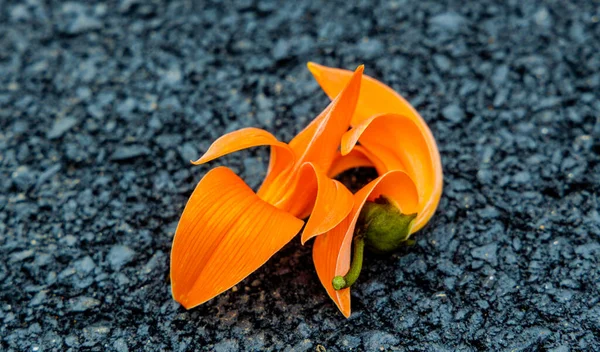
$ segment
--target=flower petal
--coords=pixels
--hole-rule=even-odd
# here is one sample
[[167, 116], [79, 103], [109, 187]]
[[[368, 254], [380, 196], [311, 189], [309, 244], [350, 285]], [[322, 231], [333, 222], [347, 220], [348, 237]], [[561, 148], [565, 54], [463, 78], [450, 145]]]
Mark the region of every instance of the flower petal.
[[[342, 137], [341, 148], [341, 154], [350, 153], [355, 146], [356, 142], [360, 141], [362, 147], [372, 155], [376, 155], [383, 164], [376, 165], [380, 174], [393, 170], [401, 170], [406, 172], [415, 183], [419, 192], [420, 204], [417, 218], [411, 232], [416, 232], [424, 226], [434, 213], [440, 200], [443, 180], [442, 169], [435, 141], [428, 143], [426, 137], [415, 121], [401, 115], [393, 114], [380, 114], [363, 121], [350, 130]], [[433, 152], [429, 147], [434, 147]]]
[[289, 147], [284, 143], [279, 141], [270, 133], [261, 129], [249, 127], [234, 131], [224, 135], [219, 138], [214, 142], [200, 159], [192, 162], [193, 164], [197, 165], [205, 163], [227, 154], [249, 148], [259, 146], [270, 146], [281, 149], [284, 154], [288, 154], [287, 157], [292, 157], [293, 161], [293, 154]]
[[350, 152], [344, 155], [338, 152], [328, 172], [329, 177], [334, 177], [350, 169], [360, 167], [374, 167], [373, 159], [375, 159], [373, 155], [371, 155], [365, 150], [360, 146], [355, 146]]
[[303, 232], [301, 240], [303, 245], [308, 240], [313, 237], [329, 231], [347, 217], [353, 207], [354, 200], [351, 192], [342, 184], [338, 181], [330, 178], [314, 164], [310, 163], [305, 163], [301, 170], [297, 184], [297, 188], [294, 199], [291, 201], [296, 204], [302, 204], [304, 199], [313, 199], [312, 204], [308, 204], [305, 207], [306, 216], [310, 215]]
[[341, 137], [347, 130], [350, 124], [350, 120], [354, 113], [361, 87], [361, 80], [364, 67], [361, 65], [352, 73], [347, 78], [345, 84], [341, 86], [335, 98], [327, 108], [308, 126], [295, 137], [289, 144], [292, 149], [298, 157], [297, 161], [297, 165], [301, 165], [305, 162], [312, 162], [323, 170], [328, 170], [336, 154]]
[[383, 194], [395, 202], [402, 212], [406, 214], [415, 212], [418, 206], [418, 194], [414, 184], [408, 175], [400, 171], [391, 171], [379, 177], [371, 182], [354, 195], [354, 206], [347, 218], [330, 231], [316, 238], [313, 248], [313, 260], [320, 280], [329, 295], [338, 307], [344, 316], [349, 317], [351, 311], [350, 304], [350, 288], [337, 291], [332, 287], [332, 281], [335, 276], [344, 276], [350, 268], [351, 247], [355, 226], [363, 206], [367, 200], [373, 200]]
[[[346, 237], [346, 233], [351, 226], [352, 218], [349, 216], [330, 231], [316, 238], [313, 247], [313, 260], [319, 279], [330, 297], [345, 317], [348, 318], [351, 312], [350, 303], [350, 289], [348, 288], [337, 291], [333, 289], [332, 282], [333, 278], [338, 275], [345, 275], [350, 266], [350, 254], [352, 235]], [[338, 271], [338, 261], [340, 266]]]
[[[279, 141], [270, 133], [261, 129], [253, 128], [245, 128], [231, 132], [217, 139], [200, 159], [191, 162], [196, 165], [205, 163], [227, 154], [249, 148], [259, 146], [271, 146], [270, 161], [266, 177], [258, 193], [260, 194], [265, 193], [265, 189], [271, 188], [276, 179], [283, 180], [294, 163], [294, 154], [287, 144]], [[273, 187], [277, 188], [277, 184]]]
[[[359, 100], [352, 121], [352, 125], [355, 125], [371, 116], [383, 113], [395, 113], [407, 116], [420, 124], [426, 125], [421, 117], [411, 105], [401, 96], [388, 86], [371, 77], [364, 75]], [[343, 89], [352, 75], [351, 71], [323, 66], [309, 61], [308, 68], [327, 95], [332, 99]]]
[[171, 254], [171, 277], [173, 298], [188, 309], [203, 303], [230, 288], [261, 266], [299, 232], [303, 225], [302, 221], [262, 200], [236, 175], [229, 168], [219, 167], [209, 171], [196, 187], [185, 208], [176, 231]]

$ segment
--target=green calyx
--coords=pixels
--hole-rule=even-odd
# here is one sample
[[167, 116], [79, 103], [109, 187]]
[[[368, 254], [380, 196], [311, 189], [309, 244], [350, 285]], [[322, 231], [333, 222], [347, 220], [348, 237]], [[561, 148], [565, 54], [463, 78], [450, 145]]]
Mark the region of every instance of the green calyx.
[[335, 290], [339, 290], [350, 287], [359, 277], [362, 266], [364, 249], [366, 248], [375, 253], [380, 254], [386, 254], [391, 253], [397, 250], [403, 245], [410, 245], [413, 241], [409, 240], [410, 232], [417, 214], [404, 214], [384, 196], [381, 196], [373, 202], [367, 201], [363, 207], [358, 220], [354, 235], [353, 248], [353, 254], [351, 266], [348, 272], [345, 276], [336, 276], [332, 281], [332, 285]]
[[364, 234], [366, 247], [372, 252], [380, 254], [386, 254], [391, 253], [399, 249], [403, 244], [407, 244], [414, 221], [417, 217], [417, 213], [409, 214], [404, 214], [384, 196], [381, 196], [373, 202], [366, 202], [361, 212], [357, 225], [362, 227], [361, 232]]

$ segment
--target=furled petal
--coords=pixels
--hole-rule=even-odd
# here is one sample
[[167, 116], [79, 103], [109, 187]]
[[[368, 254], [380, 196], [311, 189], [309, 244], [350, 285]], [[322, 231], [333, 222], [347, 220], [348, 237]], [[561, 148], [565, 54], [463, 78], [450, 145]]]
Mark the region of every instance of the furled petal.
[[270, 146], [281, 149], [288, 157], [292, 157], [293, 154], [289, 147], [284, 143], [279, 141], [270, 133], [261, 129], [249, 127], [228, 133], [222, 136], [215, 141], [201, 158], [193, 162], [193, 164], [197, 165], [205, 163], [227, 154], [252, 147], [261, 146]]
[[338, 152], [328, 172], [329, 177], [334, 177], [342, 173], [347, 170], [354, 168], [361, 167], [374, 167], [374, 164], [372, 160], [374, 157], [373, 155], [369, 155], [367, 151], [360, 146], [355, 146], [350, 152], [344, 155]]
[[274, 183], [276, 179], [280, 180], [285, 179], [285, 177], [294, 163], [294, 154], [287, 144], [279, 141], [270, 133], [261, 129], [253, 128], [245, 128], [231, 132], [217, 139], [199, 160], [191, 162], [196, 165], [205, 163], [227, 154], [237, 151], [258, 146], [271, 146], [270, 160], [267, 175], [261, 187], [261, 188], [269, 188]]
[[323, 170], [328, 170], [336, 155], [338, 149], [341, 136], [347, 131], [356, 106], [358, 97], [361, 90], [361, 79], [364, 68], [361, 64], [354, 73], [350, 73], [344, 85], [340, 87], [339, 91], [335, 94], [335, 98], [327, 108], [308, 126], [295, 137], [289, 144], [292, 149], [298, 157], [297, 162], [300, 166], [305, 162], [312, 162]]
[[[303, 244], [309, 239], [317, 235], [327, 232], [344, 220], [352, 209], [354, 201], [352, 193], [342, 184], [338, 181], [330, 178], [314, 164], [310, 163], [305, 163], [300, 172], [293, 198], [291, 198], [291, 203], [290, 212], [293, 214], [298, 213], [306, 216], [310, 215], [303, 232], [301, 240]], [[312, 200], [309, 204], [305, 200]], [[296, 210], [299, 206], [301, 209]]]
[[296, 235], [302, 227], [303, 221], [263, 201], [236, 175], [229, 168], [219, 167], [207, 173], [197, 186], [187, 204], [178, 225], [173, 243], [171, 258], [171, 277], [173, 298], [189, 309], [210, 299], [232, 287], [262, 265]]
[[[364, 75], [358, 103], [352, 121], [353, 126], [374, 115], [385, 113], [394, 113], [404, 115], [414, 120], [418, 123], [426, 126], [422, 118], [410, 104], [401, 96], [388, 86], [371, 77]], [[309, 62], [308, 68], [327, 95], [332, 99], [343, 89], [352, 75], [351, 71], [323, 66], [315, 63]]]
[[[416, 184], [421, 202], [418, 211], [418, 215], [412, 230], [413, 234], [424, 226], [434, 213], [440, 199], [442, 188], [442, 170], [437, 149], [432, 153], [426, 137], [415, 121], [401, 115], [393, 114], [384, 114], [374, 116], [358, 124], [342, 137], [341, 148], [341, 153], [346, 154], [352, 151], [359, 140], [362, 147], [372, 155], [376, 155], [383, 165], [376, 165], [380, 174], [393, 170], [401, 170], [406, 172]], [[432, 154], [438, 155], [437, 159]]]
[[[442, 190], [443, 177], [440, 157], [436, 142], [430, 130], [425, 122], [415, 109], [401, 96], [388, 86], [364, 74], [358, 103], [352, 121], [352, 125], [363, 129], [368, 127], [369, 122], [359, 127], [362, 123], [376, 115], [387, 114], [395, 114], [404, 116], [413, 121], [425, 143], [432, 169], [433, 183], [427, 183], [426, 189], [420, 185], [425, 181], [413, 178], [424, 196], [421, 197], [422, 207], [412, 231], [416, 231], [424, 226], [433, 214], [439, 202]], [[323, 66], [309, 62], [308, 67], [312, 74], [329, 97], [334, 97], [345, 85], [351, 76], [351, 71]], [[381, 163], [375, 165], [380, 173], [393, 169], [407, 170], [399, 158], [393, 158], [392, 154], [400, 149], [397, 147], [389, 148], [390, 144], [380, 142], [377, 146], [371, 145], [370, 153], [389, 162], [394, 159], [394, 166], [382, 167]], [[359, 129], [351, 133], [360, 135]], [[364, 146], [362, 137], [360, 143]]]
[[[300, 199], [294, 196], [298, 182], [298, 172], [303, 165], [308, 162], [313, 164], [321, 170], [328, 171], [336, 155], [341, 137], [348, 129], [356, 104], [360, 89], [363, 66], [359, 66], [354, 73], [350, 76], [346, 86], [342, 88], [337, 96], [324, 111], [288, 144], [296, 157], [296, 162], [292, 171], [279, 177], [276, 181], [268, 183], [268, 187], [263, 185], [257, 194], [263, 199], [285, 210], [291, 211], [295, 216], [308, 215], [304, 209], [314, 202], [314, 198], [307, 197]], [[316, 194], [316, 189], [311, 190], [306, 187], [301, 192], [305, 193], [309, 190]], [[302, 204], [291, 204], [292, 197]], [[295, 210], [291, 210], [288, 206], [293, 206]]]
[[366, 200], [373, 200], [383, 194], [395, 202], [404, 214], [416, 212], [418, 205], [418, 194], [414, 184], [408, 175], [400, 171], [391, 171], [374, 180], [354, 195], [354, 206], [347, 218], [330, 231], [316, 238], [313, 248], [313, 260], [320, 280], [329, 295], [338, 307], [344, 316], [349, 317], [350, 313], [350, 288], [337, 291], [333, 289], [332, 280], [336, 275], [344, 276], [350, 268], [351, 246], [355, 226], [359, 215]]

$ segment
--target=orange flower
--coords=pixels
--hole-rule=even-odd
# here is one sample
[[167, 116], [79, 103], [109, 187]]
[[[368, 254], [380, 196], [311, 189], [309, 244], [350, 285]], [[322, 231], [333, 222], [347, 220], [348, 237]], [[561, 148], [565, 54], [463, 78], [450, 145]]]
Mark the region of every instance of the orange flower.
[[236, 175], [228, 168], [218, 167], [208, 172], [198, 184], [187, 203], [177, 228], [173, 243], [171, 257], [171, 280], [173, 298], [189, 309], [203, 303], [230, 288], [261, 266], [299, 232], [304, 223], [301, 219], [312, 213], [302, 233], [302, 242], [330, 230], [343, 221], [352, 210], [354, 202], [352, 194], [339, 182], [331, 179], [326, 175], [334, 163], [344, 166], [337, 150], [342, 136], [346, 133], [355, 110], [360, 91], [363, 66], [359, 66], [355, 72], [349, 74], [330, 105], [307, 127], [288, 144], [282, 143], [266, 131], [254, 128], [247, 128], [230, 133], [216, 140], [207, 151], [195, 164], [202, 164], [229, 153], [254, 146], [271, 146], [271, 158], [266, 178], [256, 194]]
[[[332, 284], [333, 278], [346, 275], [350, 268], [351, 245], [357, 221], [366, 201], [374, 201], [382, 194], [404, 214], [417, 214], [413, 222], [409, 224], [408, 234], [414, 233], [423, 227], [435, 212], [441, 195], [443, 178], [440, 158], [435, 139], [425, 122], [409, 103], [389, 87], [370, 77], [364, 76], [358, 102], [351, 122], [352, 128], [341, 137], [341, 153], [336, 159], [329, 172], [331, 176], [349, 167], [374, 165], [380, 176], [354, 195], [354, 206], [348, 217], [334, 228], [316, 239], [313, 248], [313, 258], [319, 278], [330, 296], [346, 317], [350, 316], [350, 288], [335, 290]], [[351, 76], [351, 72], [310, 63], [308, 67], [325, 92], [331, 97], [337, 95]]]

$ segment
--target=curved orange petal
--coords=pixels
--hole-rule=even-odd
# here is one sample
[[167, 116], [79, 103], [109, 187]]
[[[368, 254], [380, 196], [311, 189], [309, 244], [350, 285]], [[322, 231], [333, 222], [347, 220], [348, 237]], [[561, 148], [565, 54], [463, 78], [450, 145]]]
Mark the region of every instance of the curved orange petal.
[[[296, 162], [292, 171], [279, 177], [275, 182], [266, 183], [269, 187], [263, 186], [258, 192], [259, 196], [282, 209], [291, 210], [284, 206], [289, 204], [296, 191], [295, 186], [297, 182], [297, 171], [307, 162], [313, 163], [322, 170], [328, 170], [336, 155], [341, 137], [348, 129], [351, 117], [354, 111], [360, 90], [361, 79], [364, 66], [359, 66], [349, 78], [347, 85], [342, 88], [337, 96], [323, 112], [315, 119], [288, 144], [296, 157]], [[293, 212], [294, 215], [304, 214]], [[295, 205], [296, 210], [301, 206]]]
[[[346, 233], [351, 226], [352, 221], [352, 217], [349, 216], [330, 231], [316, 238], [313, 245], [313, 260], [319, 279], [330, 297], [345, 317], [348, 318], [351, 312], [350, 295], [350, 289], [348, 288], [337, 291], [333, 289], [332, 282], [333, 278], [337, 275], [345, 275], [350, 266], [350, 253], [352, 236], [346, 236]], [[337, 271], [338, 261], [340, 262], [340, 267]], [[343, 256], [338, 260], [340, 255]], [[347, 259], [345, 256], [347, 252]]]
[[401, 115], [393, 114], [380, 114], [363, 121], [350, 130], [342, 137], [341, 148], [342, 154], [349, 153], [359, 140], [362, 147], [372, 154], [377, 156], [383, 164], [383, 168], [378, 164], [378, 171], [382, 173], [392, 170], [403, 170], [413, 179], [419, 192], [420, 204], [417, 217], [412, 230], [412, 234], [422, 228], [432, 216], [435, 211], [440, 200], [443, 180], [441, 163], [439, 162], [439, 155], [436, 148], [435, 153], [438, 158], [433, 157], [426, 138], [415, 121]]
[[[407, 116], [420, 124], [425, 124], [424, 120], [410, 104], [401, 96], [388, 86], [369, 76], [364, 75], [359, 100], [352, 121], [352, 125], [355, 125], [371, 116], [383, 113], [395, 113]], [[323, 66], [315, 63], [309, 62], [307, 65], [316, 80], [328, 96], [332, 99], [343, 89], [352, 75], [351, 71]]]
[[374, 162], [370, 159], [374, 159], [375, 156], [369, 155], [368, 151], [364, 150], [361, 146], [355, 146], [350, 152], [343, 156], [339, 151], [336, 155], [328, 172], [328, 176], [332, 178], [350, 169], [360, 167], [374, 167]]
[[347, 131], [356, 106], [361, 88], [361, 80], [364, 67], [362, 64], [353, 73], [351, 72], [345, 83], [340, 89], [331, 103], [313, 122], [302, 131], [289, 143], [290, 147], [298, 157], [297, 161], [297, 165], [301, 165], [305, 162], [311, 162], [324, 170], [328, 170], [336, 154], [341, 136]]
[[[305, 209], [299, 213], [303, 212], [306, 216], [310, 215], [302, 234], [301, 240], [303, 245], [308, 240], [313, 237], [326, 232], [330, 230], [346, 218], [352, 209], [354, 201], [352, 193], [342, 184], [338, 181], [330, 178], [321, 170], [315, 165], [311, 163], [305, 163], [301, 169], [297, 184], [297, 189], [291, 201], [294, 206], [299, 206]], [[310, 204], [305, 200], [311, 200]], [[290, 213], [295, 214], [294, 209]]]
[[234, 131], [226, 134], [218, 138], [209, 148], [202, 157], [195, 161], [192, 161], [193, 164], [198, 165], [211, 161], [217, 158], [230, 153], [249, 148], [259, 146], [271, 146], [275, 148], [279, 148], [293, 160], [293, 153], [288, 146], [288, 145], [277, 140], [273, 135], [266, 131], [261, 129], [249, 127]]
[[178, 225], [173, 243], [171, 255], [171, 277], [173, 298], [188, 309], [203, 303], [230, 288], [261, 266], [299, 232], [303, 225], [302, 221], [262, 200], [236, 175], [229, 168], [219, 167], [208, 172], [199, 183], [189, 199]]
[[325, 118], [329, 115], [333, 104], [331, 103], [315, 118], [301, 131], [292, 139], [289, 143], [290, 148], [294, 151], [295, 155], [303, 155], [309, 147], [315, 136], [319, 128], [324, 122]]
[[191, 162], [196, 165], [205, 163], [227, 154], [249, 148], [259, 146], [271, 146], [270, 159], [269, 166], [266, 177], [260, 189], [269, 187], [274, 183], [275, 179], [280, 179], [282, 174], [284, 174], [294, 165], [294, 154], [287, 144], [279, 141], [270, 133], [261, 129], [255, 128], [244, 128], [239, 130], [231, 132], [218, 138], [209, 148], [201, 158]]
[[354, 206], [347, 218], [330, 231], [316, 238], [313, 248], [313, 260], [320, 280], [329, 295], [338, 307], [344, 316], [349, 317], [351, 311], [350, 304], [350, 288], [337, 291], [333, 289], [332, 281], [335, 276], [346, 274], [350, 267], [351, 247], [355, 225], [366, 200], [372, 201], [383, 194], [394, 201], [404, 214], [414, 213], [418, 206], [418, 196], [416, 188], [410, 177], [402, 171], [391, 171], [374, 180], [357, 192], [354, 196]]

